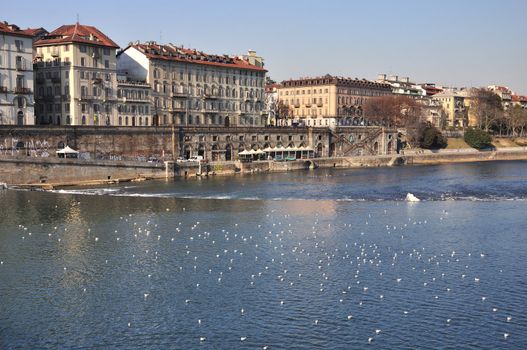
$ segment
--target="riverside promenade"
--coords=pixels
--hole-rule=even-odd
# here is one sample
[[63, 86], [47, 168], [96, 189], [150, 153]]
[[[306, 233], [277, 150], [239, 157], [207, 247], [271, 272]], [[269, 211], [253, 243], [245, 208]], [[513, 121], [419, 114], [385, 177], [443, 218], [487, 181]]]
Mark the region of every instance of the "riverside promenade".
[[194, 162], [177, 163], [172, 161], [157, 162], [110, 160], [93, 160], [50, 158], [14, 157], [4, 156], [0, 157], [0, 182], [10, 186], [35, 189], [51, 189], [60, 187], [116, 183], [154, 179], [189, 178], [200, 176], [227, 176], [271, 172], [282, 172], [324, 168], [351, 168], [414, 165], [510, 160], [527, 160], [527, 147], [510, 147], [487, 151], [480, 151], [472, 149], [455, 149], [435, 151], [407, 151], [403, 154], [368, 156], [338, 157], [327, 157], [289, 161], [265, 161], [243, 162], [238, 161]]

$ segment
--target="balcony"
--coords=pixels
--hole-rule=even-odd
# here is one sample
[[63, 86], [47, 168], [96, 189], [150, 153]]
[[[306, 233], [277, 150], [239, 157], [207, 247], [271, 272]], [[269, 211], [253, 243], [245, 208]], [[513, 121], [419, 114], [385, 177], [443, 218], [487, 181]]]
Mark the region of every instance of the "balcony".
[[322, 102], [318, 102], [317, 105], [317, 107], [323, 107], [323, 103]]
[[50, 80], [52, 80], [52, 83], [60, 84], [61, 83], [61, 79], [58, 77], [54, 77]]
[[37, 78], [35, 79], [37, 84], [45, 84], [45, 78]]
[[300, 108], [300, 104], [299, 103], [295, 103], [294, 106], [296, 108]]
[[18, 94], [30, 94], [32, 93], [30, 88], [22, 87], [16, 87], [15, 89], [15, 93]]
[[103, 83], [103, 79], [101, 78], [95, 78], [94, 81], [95, 84], [101, 84]]
[[170, 94], [172, 98], [186, 98], [189, 96], [186, 93], [182, 92], [173, 92]]
[[80, 100], [85, 101], [87, 101], [99, 99], [100, 98], [94, 95], [81, 95]]
[[25, 61], [20, 61], [22, 62], [16, 62], [16, 70], [20, 71], [24, 71], [29, 69], [28, 66], [27, 66]]
[[207, 99], [217, 99], [218, 97], [218, 96], [211, 94], [204, 94], [204, 98]]

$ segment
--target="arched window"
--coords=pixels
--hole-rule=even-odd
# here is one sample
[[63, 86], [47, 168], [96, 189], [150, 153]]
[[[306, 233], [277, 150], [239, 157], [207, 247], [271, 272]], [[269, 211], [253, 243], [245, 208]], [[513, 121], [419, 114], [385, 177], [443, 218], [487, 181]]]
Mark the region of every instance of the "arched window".
[[82, 125], [86, 125], [86, 117], [84, 114], [81, 119], [81, 123]]
[[118, 125], [121, 126], [122, 126], [122, 116], [119, 116], [118, 121]]

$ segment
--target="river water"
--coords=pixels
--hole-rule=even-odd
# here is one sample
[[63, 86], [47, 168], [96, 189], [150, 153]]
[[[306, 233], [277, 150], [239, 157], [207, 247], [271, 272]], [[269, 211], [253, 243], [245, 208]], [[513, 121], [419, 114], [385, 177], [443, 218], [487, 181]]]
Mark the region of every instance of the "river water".
[[[296, 349], [527, 349], [527, 162], [490, 162], [485, 163], [346, 170], [327, 170], [130, 184], [93, 188], [79, 188], [56, 192], [0, 191], [0, 349]], [[407, 192], [419, 197], [421, 202], [405, 202]]]

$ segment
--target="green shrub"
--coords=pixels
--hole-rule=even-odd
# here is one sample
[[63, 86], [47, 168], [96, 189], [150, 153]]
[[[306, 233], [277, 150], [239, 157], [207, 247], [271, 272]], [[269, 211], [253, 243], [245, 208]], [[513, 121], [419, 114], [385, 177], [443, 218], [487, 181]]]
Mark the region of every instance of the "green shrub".
[[482, 149], [491, 146], [491, 141], [492, 141], [491, 137], [488, 133], [480, 129], [475, 128], [471, 129], [467, 129], [465, 132], [464, 137], [465, 142], [470, 146], [477, 149]]
[[428, 123], [423, 124], [419, 127], [418, 134], [418, 143], [421, 148], [430, 149], [438, 149], [447, 147], [447, 139], [442, 135], [441, 131], [432, 125]]

